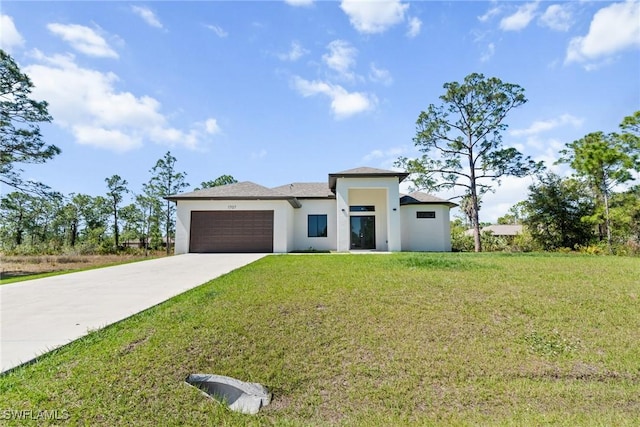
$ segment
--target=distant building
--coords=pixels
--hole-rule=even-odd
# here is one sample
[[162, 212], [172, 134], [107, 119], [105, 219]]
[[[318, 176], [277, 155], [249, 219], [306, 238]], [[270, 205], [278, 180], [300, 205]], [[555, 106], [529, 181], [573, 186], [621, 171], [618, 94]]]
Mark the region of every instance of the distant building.
[[[523, 233], [523, 225], [508, 225], [496, 224], [481, 228], [481, 234], [486, 232], [490, 232], [493, 236], [504, 237], [512, 237]], [[469, 236], [473, 236], [475, 230], [471, 229], [465, 230], [465, 235]]]

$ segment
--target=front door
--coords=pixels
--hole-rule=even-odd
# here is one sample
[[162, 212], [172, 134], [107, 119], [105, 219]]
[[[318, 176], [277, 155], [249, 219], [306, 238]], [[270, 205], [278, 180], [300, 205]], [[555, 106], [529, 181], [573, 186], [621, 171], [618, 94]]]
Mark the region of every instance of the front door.
[[351, 249], [357, 250], [370, 249], [376, 249], [375, 228], [375, 216], [350, 216], [351, 236]]

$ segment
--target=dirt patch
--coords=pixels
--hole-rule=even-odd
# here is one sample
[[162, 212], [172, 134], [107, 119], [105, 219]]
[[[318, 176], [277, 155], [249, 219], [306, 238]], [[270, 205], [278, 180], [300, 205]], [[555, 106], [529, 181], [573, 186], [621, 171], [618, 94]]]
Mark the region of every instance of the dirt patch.
[[41, 256], [0, 256], [0, 279], [7, 279], [17, 277], [27, 276], [53, 272], [78, 270], [110, 265], [144, 259], [144, 256], [136, 255], [82, 255], [78, 256], [72, 255], [43, 255]]

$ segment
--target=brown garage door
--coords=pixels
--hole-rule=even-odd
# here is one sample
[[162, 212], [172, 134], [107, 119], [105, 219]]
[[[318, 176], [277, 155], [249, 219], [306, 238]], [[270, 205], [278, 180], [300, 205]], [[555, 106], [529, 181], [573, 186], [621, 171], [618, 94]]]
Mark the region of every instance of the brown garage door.
[[220, 252], [269, 253], [273, 252], [273, 211], [191, 211], [190, 252], [201, 253]]

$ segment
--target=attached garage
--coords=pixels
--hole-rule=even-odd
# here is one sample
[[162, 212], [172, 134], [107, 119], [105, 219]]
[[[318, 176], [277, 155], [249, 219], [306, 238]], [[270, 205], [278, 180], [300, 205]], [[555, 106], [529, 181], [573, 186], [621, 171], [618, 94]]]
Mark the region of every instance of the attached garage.
[[228, 211], [191, 211], [191, 224], [190, 231], [189, 252], [196, 253], [273, 253], [274, 223], [274, 210], [241, 211], [235, 210]]

